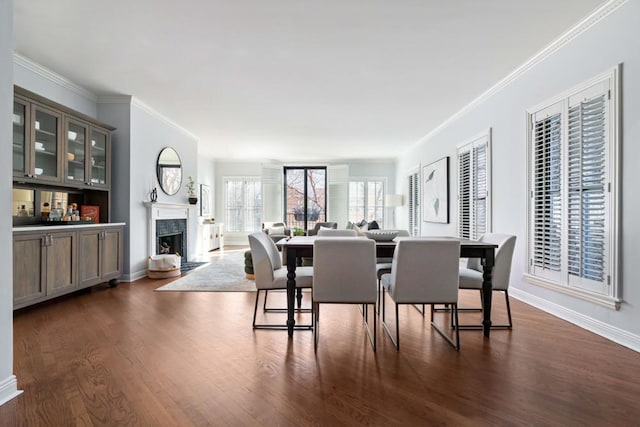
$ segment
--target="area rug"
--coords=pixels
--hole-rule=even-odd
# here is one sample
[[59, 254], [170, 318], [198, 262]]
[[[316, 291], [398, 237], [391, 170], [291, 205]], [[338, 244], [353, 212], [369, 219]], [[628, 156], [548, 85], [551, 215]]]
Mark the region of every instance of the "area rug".
[[213, 256], [211, 262], [204, 266], [194, 269], [187, 274], [172, 282], [155, 290], [158, 291], [201, 291], [205, 292], [212, 291], [228, 292], [239, 291], [255, 291], [256, 289], [254, 282], [246, 278], [244, 271], [244, 250], [235, 250], [217, 254]]

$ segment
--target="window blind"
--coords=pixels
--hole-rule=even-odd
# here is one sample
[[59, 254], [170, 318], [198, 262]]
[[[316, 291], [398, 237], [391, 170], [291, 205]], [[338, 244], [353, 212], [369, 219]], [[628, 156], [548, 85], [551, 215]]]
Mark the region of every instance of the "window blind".
[[533, 262], [534, 266], [554, 271], [561, 271], [562, 200], [561, 185], [561, 153], [562, 145], [561, 114], [557, 113], [534, 123], [534, 147], [533, 158], [534, 164], [533, 217]]
[[618, 140], [617, 116], [618, 67], [567, 92], [546, 105], [542, 105], [529, 112], [530, 129], [529, 150], [529, 273], [534, 283], [616, 309], [620, 307], [617, 256], [617, 172], [616, 168]]
[[489, 231], [490, 224], [489, 187], [489, 132], [469, 143], [463, 145], [458, 148], [458, 236], [462, 238], [477, 239]]
[[567, 203], [568, 233], [567, 251], [568, 261], [568, 274], [575, 276], [600, 282], [604, 281], [605, 261], [605, 136], [605, 96], [601, 95], [571, 107], [568, 116], [568, 199]]
[[420, 213], [419, 206], [420, 208], [419, 197], [420, 197], [419, 186], [420, 178], [419, 171], [413, 172], [408, 176], [409, 195], [408, 199], [409, 227], [410, 236], [420, 236], [420, 222], [419, 224]]

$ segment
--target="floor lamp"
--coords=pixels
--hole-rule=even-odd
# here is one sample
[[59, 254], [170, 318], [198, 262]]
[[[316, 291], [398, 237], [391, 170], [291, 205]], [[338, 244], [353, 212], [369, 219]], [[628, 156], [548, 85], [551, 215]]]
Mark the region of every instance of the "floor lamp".
[[386, 194], [385, 197], [385, 206], [392, 209], [392, 228], [396, 228], [395, 219], [395, 208], [403, 205], [404, 201], [403, 199], [403, 195], [399, 194]]

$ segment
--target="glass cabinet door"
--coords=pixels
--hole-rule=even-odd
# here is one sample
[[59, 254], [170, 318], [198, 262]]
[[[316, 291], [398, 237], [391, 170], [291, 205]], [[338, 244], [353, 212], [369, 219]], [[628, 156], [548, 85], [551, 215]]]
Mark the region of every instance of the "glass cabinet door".
[[108, 137], [107, 133], [98, 129], [92, 128], [91, 131], [91, 156], [89, 164], [91, 181], [90, 181], [92, 186], [108, 186], [107, 161], [107, 141]]
[[60, 166], [58, 154], [59, 147], [58, 143], [61, 126], [61, 115], [55, 112], [33, 104], [32, 109], [34, 142], [33, 149], [34, 156], [33, 165], [33, 175], [39, 179], [59, 181], [60, 175]]
[[66, 173], [65, 182], [83, 184], [88, 183], [86, 176], [86, 162], [88, 126], [79, 122], [66, 119]]
[[29, 169], [29, 155], [28, 134], [29, 112], [28, 103], [17, 100], [14, 100], [13, 115], [13, 175], [19, 177], [24, 177]]

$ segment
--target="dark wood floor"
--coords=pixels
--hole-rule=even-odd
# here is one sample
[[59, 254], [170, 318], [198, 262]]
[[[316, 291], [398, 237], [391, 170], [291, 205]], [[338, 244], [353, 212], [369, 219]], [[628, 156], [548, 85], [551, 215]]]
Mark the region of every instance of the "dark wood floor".
[[[319, 351], [314, 355], [312, 333], [299, 331], [289, 340], [285, 331], [253, 331], [250, 324], [255, 293], [153, 292], [167, 281], [142, 280], [112, 288], [105, 286], [14, 313], [14, 352], [15, 374], [23, 394], [0, 408], [0, 426], [91, 426], [324, 425], [544, 425], [573, 426], [638, 425], [640, 417], [640, 358], [639, 354], [512, 299], [515, 327], [514, 331], [494, 331], [488, 340], [478, 331], [461, 332], [462, 347], [459, 353], [429, 328], [429, 324], [411, 307], [401, 307], [401, 349], [398, 353], [379, 325], [377, 354], [372, 351], [356, 307], [339, 305], [322, 307]], [[496, 302], [496, 321], [505, 315], [501, 304]], [[476, 314], [464, 314], [468, 321], [480, 317]], [[469, 304], [471, 295], [462, 297]]]

